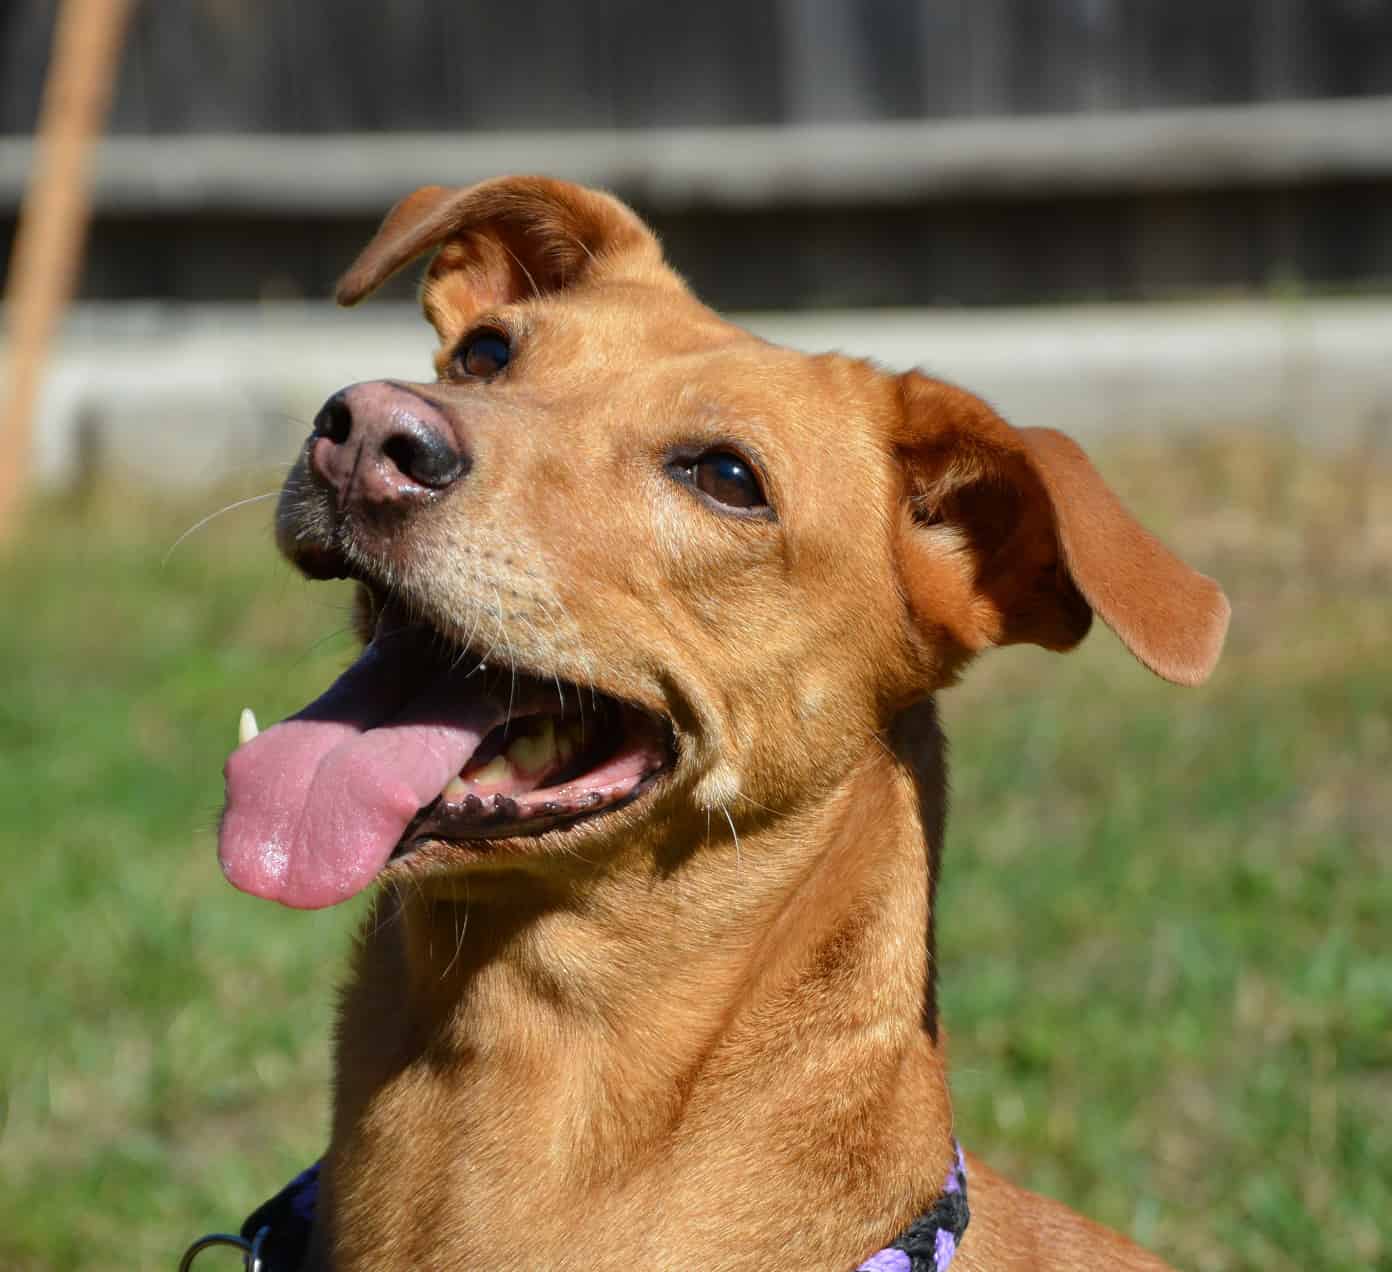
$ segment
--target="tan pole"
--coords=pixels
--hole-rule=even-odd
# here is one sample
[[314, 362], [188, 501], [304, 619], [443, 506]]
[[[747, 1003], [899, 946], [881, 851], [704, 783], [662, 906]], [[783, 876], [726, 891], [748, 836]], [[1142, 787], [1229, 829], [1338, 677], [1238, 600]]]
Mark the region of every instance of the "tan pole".
[[11, 539], [19, 519], [32, 448], [32, 419], [53, 335], [78, 279], [89, 216], [88, 157], [104, 124], [133, 0], [63, 0], [57, 21], [35, 141], [34, 160], [12, 248], [6, 286], [7, 367], [0, 424], [0, 544]]

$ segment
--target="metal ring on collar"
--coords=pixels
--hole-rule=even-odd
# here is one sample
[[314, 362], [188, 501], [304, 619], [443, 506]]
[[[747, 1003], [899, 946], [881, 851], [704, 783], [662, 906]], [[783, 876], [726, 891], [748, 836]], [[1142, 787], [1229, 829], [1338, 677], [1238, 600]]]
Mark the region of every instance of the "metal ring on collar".
[[261, 1248], [270, 1230], [268, 1226], [257, 1231], [252, 1241], [248, 1241], [240, 1235], [224, 1233], [211, 1233], [196, 1239], [185, 1251], [178, 1265], [178, 1272], [190, 1272], [195, 1259], [202, 1251], [218, 1246], [234, 1248], [242, 1252], [245, 1272], [265, 1272], [261, 1258]]

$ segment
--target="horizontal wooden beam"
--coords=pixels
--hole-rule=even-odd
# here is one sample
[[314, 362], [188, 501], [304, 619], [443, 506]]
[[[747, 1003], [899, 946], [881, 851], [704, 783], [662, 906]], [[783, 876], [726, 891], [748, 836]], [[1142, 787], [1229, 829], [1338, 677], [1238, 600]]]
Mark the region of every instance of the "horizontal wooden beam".
[[[1116, 113], [816, 125], [492, 133], [119, 136], [105, 141], [95, 163], [93, 197], [97, 212], [118, 214], [285, 213], [340, 216], [379, 213], [409, 188], [428, 183], [466, 183], [507, 172], [541, 172], [610, 188], [649, 209], [708, 207], [731, 209], [1014, 198], [1379, 180], [1392, 176], [1392, 96]], [[0, 206], [16, 207], [34, 156], [29, 138], [0, 138]]]

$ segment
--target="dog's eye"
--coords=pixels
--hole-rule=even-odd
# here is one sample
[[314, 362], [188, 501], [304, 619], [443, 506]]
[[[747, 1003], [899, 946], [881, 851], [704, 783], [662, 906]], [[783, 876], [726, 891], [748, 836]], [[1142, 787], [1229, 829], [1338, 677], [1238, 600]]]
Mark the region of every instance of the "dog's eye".
[[684, 483], [689, 484], [720, 505], [736, 510], [762, 511], [767, 509], [767, 501], [753, 466], [740, 455], [728, 450], [714, 450], [703, 453], [674, 459], [669, 466], [674, 476]]
[[745, 460], [733, 453], [721, 451], [702, 455], [693, 466], [693, 481], [698, 488], [721, 504], [737, 508], [751, 508], [765, 506], [765, 498], [755, 473]]
[[466, 375], [473, 378], [485, 379], [496, 375], [506, 367], [510, 359], [510, 345], [507, 337], [500, 332], [492, 329], [484, 329], [470, 334], [461, 344], [456, 352], [454, 360], [456, 367]]

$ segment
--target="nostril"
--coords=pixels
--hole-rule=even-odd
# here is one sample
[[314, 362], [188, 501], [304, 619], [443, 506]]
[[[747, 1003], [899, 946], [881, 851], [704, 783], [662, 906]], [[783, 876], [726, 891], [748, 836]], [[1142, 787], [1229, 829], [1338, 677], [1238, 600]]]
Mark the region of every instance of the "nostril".
[[470, 456], [440, 407], [406, 387], [385, 381], [361, 383], [344, 388], [326, 400], [316, 416], [307, 457], [315, 476], [338, 491], [341, 502], [381, 503], [421, 496], [428, 490], [441, 490], [462, 478], [472, 467]]
[[456, 481], [463, 473], [465, 466], [463, 459], [443, 436], [432, 429], [423, 426], [417, 430], [397, 432], [386, 440], [382, 447], [382, 453], [404, 475], [421, 485], [438, 489], [446, 487]]
[[353, 419], [351, 410], [343, 393], [338, 393], [327, 400], [316, 416], [313, 427], [313, 435], [326, 437], [336, 445], [341, 445], [348, 440], [351, 433]]

